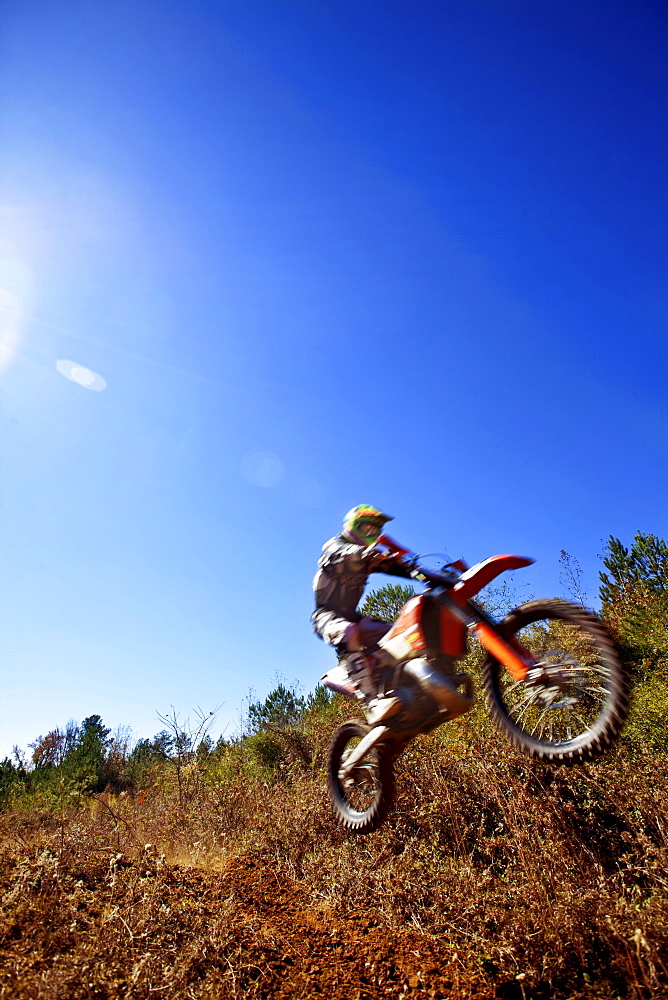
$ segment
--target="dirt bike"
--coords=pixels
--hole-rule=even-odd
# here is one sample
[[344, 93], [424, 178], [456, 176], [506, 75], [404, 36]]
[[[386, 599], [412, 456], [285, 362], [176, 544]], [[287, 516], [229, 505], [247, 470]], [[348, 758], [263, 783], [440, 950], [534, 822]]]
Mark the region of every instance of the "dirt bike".
[[[486, 654], [481, 670], [482, 684], [492, 718], [509, 741], [528, 756], [556, 765], [592, 760], [611, 746], [623, 727], [629, 708], [629, 683], [613, 643], [601, 622], [584, 608], [556, 599], [528, 602], [516, 608], [498, 623], [471, 599], [501, 573], [530, 565], [534, 560], [512, 555], [496, 555], [470, 568], [460, 559], [437, 570], [427, 569], [387, 535], [378, 541], [408, 567], [407, 575], [426, 585], [426, 591], [409, 599], [373, 654], [379, 696], [395, 696], [401, 704], [395, 715], [371, 727], [354, 718], [335, 731], [328, 758], [328, 789], [336, 815], [351, 832], [367, 833], [379, 828], [394, 801], [393, 761], [411, 740], [470, 710], [475, 696], [471, 675], [457, 672], [457, 662], [467, 654], [467, 633], [473, 632]], [[354, 698], [360, 697], [341, 662], [323, 677], [324, 686]]]

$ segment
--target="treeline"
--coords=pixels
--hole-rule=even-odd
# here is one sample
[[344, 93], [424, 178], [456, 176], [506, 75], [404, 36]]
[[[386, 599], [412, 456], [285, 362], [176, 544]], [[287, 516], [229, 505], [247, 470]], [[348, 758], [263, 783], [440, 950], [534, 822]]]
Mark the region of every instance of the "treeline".
[[158, 784], [173, 783], [184, 800], [192, 793], [197, 778], [207, 776], [213, 781], [221, 779], [232, 770], [245, 772], [249, 778], [264, 772], [275, 775], [296, 756], [303, 761], [310, 760], [306, 742], [300, 735], [309, 717], [326, 718], [332, 707], [333, 695], [320, 685], [309, 695], [300, 695], [295, 688], [279, 683], [264, 700], [248, 701], [237, 736], [213, 740], [209, 732], [216, 716], [197, 712], [194, 719], [181, 720], [176, 712], [159, 717], [165, 727], [151, 739], [140, 739], [131, 746], [129, 730], [121, 728], [114, 733], [104, 725], [100, 715], [92, 715], [79, 724], [71, 720], [64, 729], [56, 728], [30, 744], [31, 758], [15, 748], [14, 759], [6, 758], [0, 764], [0, 808], [8, 808], [20, 799], [43, 808], [61, 805], [79, 805], [86, 798], [105, 791], [113, 795], [142, 792]]
[[[336, 700], [321, 686], [307, 696], [280, 682], [264, 700], [249, 702], [237, 736], [215, 740], [208, 734], [214, 718], [197, 714], [195, 720], [181, 722], [177, 714], [161, 717], [164, 727], [154, 737], [131, 744], [129, 731], [121, 729], [112, 734], [98, 714], [89, 716], [79, 725], [73, 722], [37, 737], [30, 747], [30, 757], [18, 751], [0, 763], [0, 808], [6, 808], [20, 800], [44, 807], [79, 804], [85, 798], [106, 791], [112, 794], [137, 793], [164, 782], [173, 782], [181, 799], [192, 792], [194, 776], [224, 783], [230, 775], [276, 779], [289, 772], [292, 764], [312, 766], [317, 746], [309, 732], [326, 726], [340, 710]], [[638, 532], [628, 547], [611, 535], [606, 546], [600, 580], [601, 614], [617, 642], [623, 658], [634, 677], [634, 710], [623, 739], [628, 744], [663, 754], [668, 746], [668, 544], [657, 536]], [[391, 622], [413, 591], [411, 587], [390, 584], [368, 595], [362, 611]], [[578, 561], [562, 551], [562, 581], [571, 599], [585, 604]]]

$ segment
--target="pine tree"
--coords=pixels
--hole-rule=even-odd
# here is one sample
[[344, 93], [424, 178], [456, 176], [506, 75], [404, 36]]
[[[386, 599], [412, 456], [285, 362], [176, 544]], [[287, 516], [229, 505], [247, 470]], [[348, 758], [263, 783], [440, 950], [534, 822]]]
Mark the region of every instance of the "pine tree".
[[388, 584], [368, 594], [360, 609], [363, 615], [379, 620], [391, 623], [397, 619], [404, 604], [415, 595], [415, 590], [411, 585]]
[[100, 791], [105, 787], [103, 778], [106, 753], [110, 742], [109, 738], [110, 730], [104, 726], [100, 715], [93, 715], [83, 720], [81, 725], [77, 743], [64, 759], [63, 765], [67, 776], [78, 784], [82, 790], [89, 792]]
[[272, 690], [263, 702], [259, 701], [249, 704], [247, 728], [249, 733], [256, 733], [264, 729], [269, 725], [285, 729], [298, 726], [301, 722], [307, 708], [306, 699], [302, 696], [297, 695], [294, 689], [286, 687], [282, 682], [276, 688]]
[[599, 592], [604, 611], [608, 609], [618, 601], [626, 597], [635, 590], [661, 595], [668, 593], [668, 543], [654, 535], [637, 531], [629, 550], [619, 539], [611, 535], [608, 540], [602, 561], [608, 573], [599, 572], [601, 584]]
[[607, 544], [603, 562], [608, 573], [600, 573], [601, 584], [600, 593], [605, 620], [617, 643], [625, 662], [639, 678], [668, 668], [668, 546], [665, 541], [654, 535], [637, 532], [630, 548], [625, 547], [618, 538], [611, 536]]

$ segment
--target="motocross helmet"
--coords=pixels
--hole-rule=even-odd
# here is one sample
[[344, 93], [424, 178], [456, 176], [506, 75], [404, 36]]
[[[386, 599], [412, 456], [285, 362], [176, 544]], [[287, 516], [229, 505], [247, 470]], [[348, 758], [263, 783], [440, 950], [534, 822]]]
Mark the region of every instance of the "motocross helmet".
[[378, 540], [384, 524], [393, 518], [370, 505], [362, 504], [351, 509], [345, 516], [341, 534], [347, 541], [364, 546], [371, 546]]

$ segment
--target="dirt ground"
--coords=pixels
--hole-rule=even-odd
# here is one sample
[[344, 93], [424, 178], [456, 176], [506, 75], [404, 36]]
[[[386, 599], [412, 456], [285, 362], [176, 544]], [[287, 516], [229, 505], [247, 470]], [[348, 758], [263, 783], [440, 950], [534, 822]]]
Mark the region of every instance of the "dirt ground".
[[445, 956], [433, 941], [409, 927], [390, 936], [381, 914], [369, 909], [339, 912], [325, 901], [319, 902], [311, 897], [306, 887], [276, 877], [269, 868], [239, 859], [227, 870], [226, 880], [246, 915], [261, 919], [266, 930], [275, 939], [276, 957], [271, 967], [272, 985], [266, 994], [277, 998], [323, 996], [339, 999], [409, 996], [421, 996], [434, 998], [509, 995], [483, 989], [483, 984], [475, 981], [452, 956]]
[[150, 853], [136, 861], [117, 856], [83, 867], [44, 851], [30, 856], [3, 854], [0, 869], [3, 908], [0, 920], [0, 997], [15, 1000], [61, 1000], [167, 997], [172, 998], [277, 998], [327, 997], [336, 1000], [419, 997], [447, 1000], [502, 998], [522, 1000], [525, 994], [522, 981], [495, 983], [466, 969], [455, 954], [444, 954], [437, 940], [410, 926], [391, 932], [382, 914], [370, 908], [341, 909], [310, 891], [309, 886], [276, 874], [269, 858], [241, 856], [216, 872], [167, 864]]

